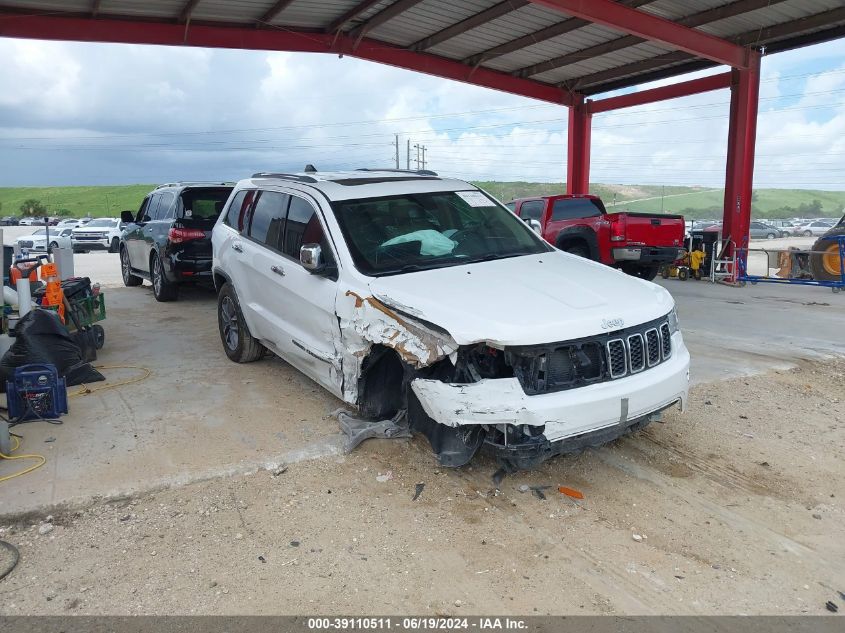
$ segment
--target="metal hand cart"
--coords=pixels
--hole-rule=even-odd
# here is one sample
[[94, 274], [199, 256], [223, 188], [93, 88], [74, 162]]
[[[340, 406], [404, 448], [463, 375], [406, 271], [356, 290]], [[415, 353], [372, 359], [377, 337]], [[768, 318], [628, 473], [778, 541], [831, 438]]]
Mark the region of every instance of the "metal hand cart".
[[[776, 250], [768, 249], [737, 249], [737, 259], [738, 273], [737, 280], [740, 286], [744, 286], [748, 281], [752, 284], [765, 283], [828, 287], [836, 294], [845, 288], [845, 235], [839, 235], [824, 239], [835, 240], [838, 244], [840, 271], [840, 278], [836, 280], [821, 280], [805, 278], [785, 278], [757, 275], [751, 275], [747, 273], [747, 264], [748, 254], [752, 252], [765, 252], [768, 261], [772, 255], [783, 251], [783, 249]], [[798, 255], [826, 255], [828, 251], [797, 250], [788, 250], [791, 256]]]
[[69, 331], [91, 329], [96, 349], [100, 349], [104, 346], [105, 334], [103, 327], [96, 323], [106, 318], [105, 298], [103, 292], [99, 291], [98, 293], [76, 299], [69, 299], [66, 308], [69, 316], [67, 326]]

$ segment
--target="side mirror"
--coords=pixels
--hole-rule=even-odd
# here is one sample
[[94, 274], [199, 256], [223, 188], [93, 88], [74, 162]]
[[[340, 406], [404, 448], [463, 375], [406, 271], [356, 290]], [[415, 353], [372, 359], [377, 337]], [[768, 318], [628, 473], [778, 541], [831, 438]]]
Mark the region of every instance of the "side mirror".
[[302, 266], [312, 274], [320, 273], [325, 269], [325, 265], [322, 261], [321, 245], [314, 243], [309, 243], [301, 245], [300, 252], [300, 262]]
[[120, 214], [121, 222], [128, 223], [134, 223], [134, 215], [131, 211], [125, 210]]
[[525, 220], [526, 224], [532, 229], [540, 235], [542, 229], [541, 224], [538, 220], [529, 218]]

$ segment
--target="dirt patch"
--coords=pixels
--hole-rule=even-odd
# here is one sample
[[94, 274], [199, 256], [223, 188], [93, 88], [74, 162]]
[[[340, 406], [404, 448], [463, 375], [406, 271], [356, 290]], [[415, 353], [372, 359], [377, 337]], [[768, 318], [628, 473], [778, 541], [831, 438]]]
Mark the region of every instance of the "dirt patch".
[[[836, 591], [845, 591], [845, 517], [841, 497], [845, 482], [845, 362], [836, 360], [750, 378], [702, 385], [693, 390], [689, 414], [669, 413], [664, 421], [602, 449], [548, 462], [536, 471], [506, 478], [496, 490], [491, 478], [496, 463], [484, 456], [460, 471], [437, 468], [425, 440], [368, 442], [352, 455], [292, 464], [285, 473], [223, 478], [56, 514], [51, 532], [39, 535], [40, 516], [5, 522], [1, 536], [21, 548], [21, 565], [0, 584], [0, 614], [293, 614], [297, 613], [732, 614], [821, 614], [828, 599], [843, 605]], [[582, 502], [556, 492], [561, 484], [584, 492]], [[544, 501], [524, 486], [547, 486]], [[426, 484], [417, 500], [412, 500], [419, 483]]]

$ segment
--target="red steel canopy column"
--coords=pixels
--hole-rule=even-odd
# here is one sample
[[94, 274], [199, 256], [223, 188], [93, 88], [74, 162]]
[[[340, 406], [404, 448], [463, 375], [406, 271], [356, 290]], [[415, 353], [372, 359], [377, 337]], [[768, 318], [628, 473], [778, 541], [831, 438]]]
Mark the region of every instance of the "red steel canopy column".
[[737, 248], [747, 248], [750, 222], [759, 92], [761, 54], [757, 51], [749, 50], [749, 67], [745, 69], [736, 69], [732, 70], [730, 116], [727, 157], [723, 225], [723, 238], [731, 240]]
[[575, 94], [573, 98], [573, 102], [569, 109], [567, 156], [567, 173], [566, 188], [567, 194], [589, 194], [590, 153], [591, 145], [591, 123], [592, 115], [589, 111], [583, 95]]

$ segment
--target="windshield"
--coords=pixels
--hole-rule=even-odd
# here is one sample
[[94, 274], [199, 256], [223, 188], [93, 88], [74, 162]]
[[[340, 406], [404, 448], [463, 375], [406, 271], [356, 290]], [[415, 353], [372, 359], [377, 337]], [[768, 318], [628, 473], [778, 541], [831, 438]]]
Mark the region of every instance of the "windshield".
[[366, 275], [380, 276], [551, 251], [521, 220], [479, 190], [410, 194], [387, 197], [333, 202], [334, 212], [357, 268]]
[[208, 188], [188, 189], [182, 193], [181, 198], [183, 209], [183, 217], [186, 218], [215, 221], [220, 214], [231, 192], [232, 187], [212, 189]]
[[91, 227], [113, 227], [117, 225], [117, 220], [102, 219], [92, 220], [92, 221], [88, 222], [86, 226]]
[[46, 233], [46, 229], [40, 229], [32, 233], [32, 235], [45, 235]]

